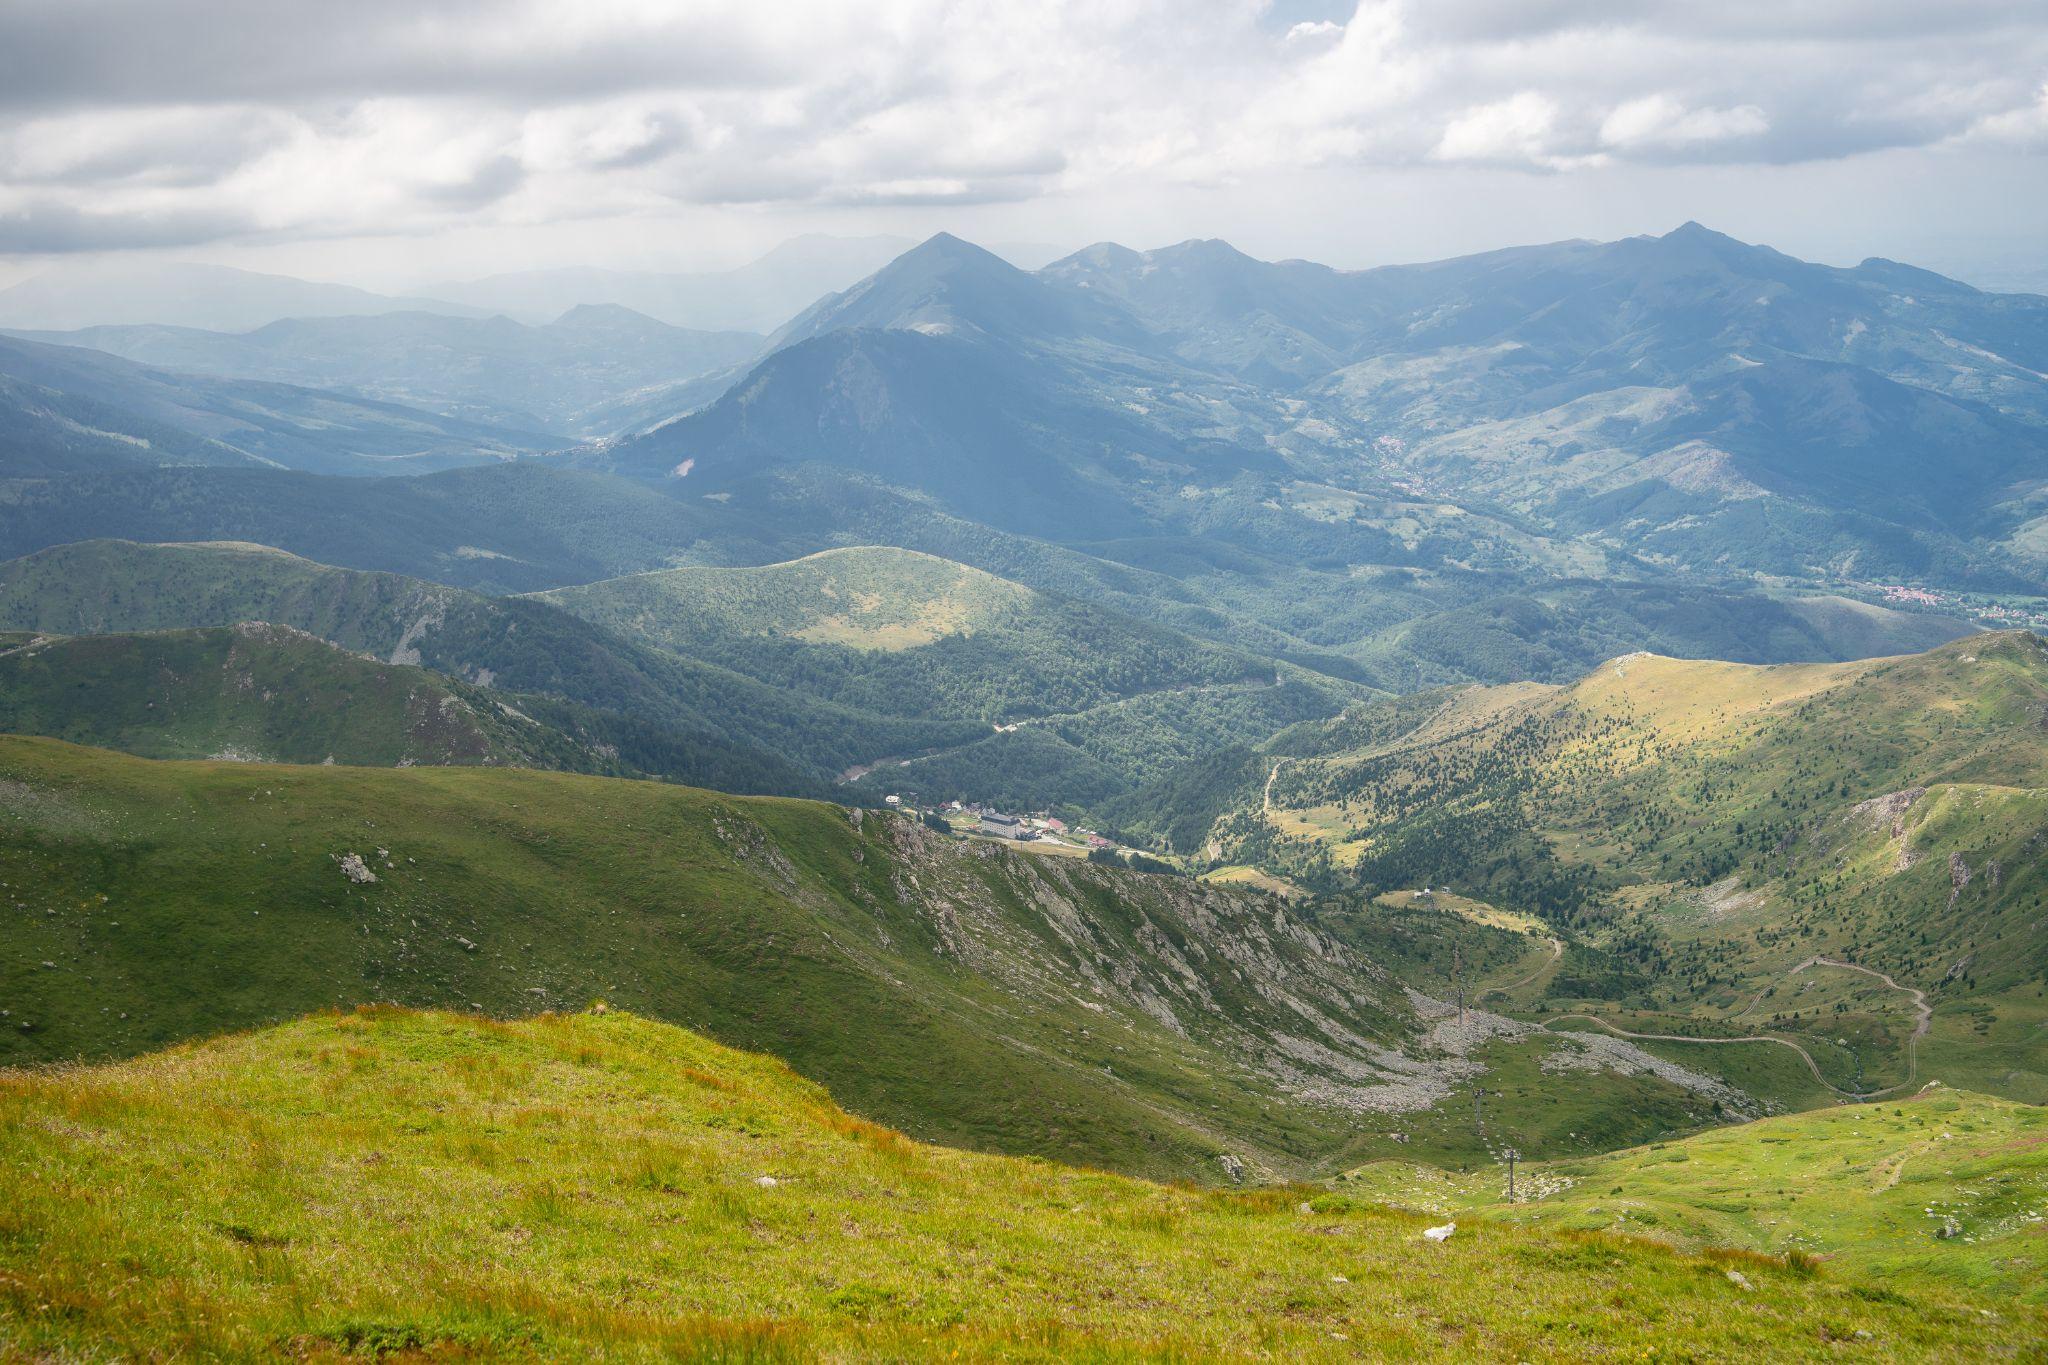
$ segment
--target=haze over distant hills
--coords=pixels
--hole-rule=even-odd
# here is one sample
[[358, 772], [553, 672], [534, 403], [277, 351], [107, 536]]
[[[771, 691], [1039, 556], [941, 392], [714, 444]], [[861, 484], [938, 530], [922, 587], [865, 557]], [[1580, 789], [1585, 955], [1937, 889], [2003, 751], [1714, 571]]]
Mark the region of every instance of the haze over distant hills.
[[526, 270], [431, 286], [436, 297], [531, 322], [545, 322], [581, 305], [615, 304], [674, 325], [696, 329], [769, 332], [824, 293], [835, 291], [883, 266], [914, 243], [906, 239], [887, 236], [852, 238], [809, 235], [783, 242], [753, 262], [731, 270], [696, 273], [618, 270], [590, 267]]
[[64, 330], [112, 324], [155, 324], [225, 331], [247, 331], [285, 317], [370, 316], [407, 308], [477, 318], [486, 311], [436, 299], [389, 296], [345, 285], [321, 283], [215, 265], [171, 261], [167, 263], [100, 263], [57, 267], [0, 291], [0, 327], [30, 330]]
[[[1029, 271], [960, 238], [809, 245], [732, 277], [539, 276], [483, 282], [548, 312], [529, 321], [408, 307], [223, 330], [149, 323], [0, 335], [0, 730], [0, 910], [20, 932], [0, 952], [0, 1060], [106, 1059], [360, 999], [514, 1016], [604, 1002], [774, 1052], [869, 1116], [806, 1108], [824, 1143], [871, 1144], [897, 1190], [910, 1145], [872, 1120], [959, 1144], [1211, 1182], [1324, 1179], [1325, 1190], [1218, 1194], [1217, 1217], [1317, 1219], [1364, 1193], [1578, 1228], [1733, 1229], [1744, 1252], [1685, 1283], [1755, 1307], [1766, 1274], [1831, 1297], [1824, 1350], [1858, 1339], [1853, 1267], [1892, 1266], [1920, 1293], [2028, 1283], [2018, 1243], [2048, 1201], [2048, 1166], [2019, 1148], [1971, 1154], [1967, 1187], [1922, 1158], [1952, 1134], [2032, 1132], [1997, 1100], [2048, 1100], [2041, 1045], [2048, 974], [2048, 646], [2023, 626], [2048, 626], [2048, 299], [1985, 293], [1890, 261], [1822, 268], [1691, 225], [1656, 238], [1558, 243], [1368, 272], [1253, 259], [1216, 240], [1138, 251], [1103, 243]], [[743, 1144], [746, 1170], [680, 1175], [657, 1154], [590, 1201], [550, 1184], [502, 1215], [526, 1229], [707, 1182], [737, 1199], [779, 1198], [787, 1171], [762, 1169], [763, 1113], [713, 1077], [716, 1141]], [[1789, 1113], [1856, 1101], [1883, 1115], [1816, 1187], [1834, 1210], [1876, 1194], [1838, 1281], [1803, 1259], [1846, 1235], [1810, 1204], [1735, 1221], [1724, 1194], [1808, 1168], [1777, 1149], [1840, 1127]], [[595, 1016], [483, 1026], [492, 1055], [587, 1030], [548, 1070], [616, 1095]], [[374, 1029], [440, 1056], [449, 1015], [292, 1024], [233, 1044], [252, 1059], [297, 1037]], [[476, 1060], [407, 1090], [413, 1115], [530, 1091]], [[216, 1218], [233, 1261], [298, 1246], [275, 1217]], [[1506, 1152], [1540, 1163], [1538, 1193], [1503, 1204], [1488, 1182]], [[692, 331], [603, 293], [745, 320], [748, 331]], [[0, 1160], [48, 1161], [70, 1130], [33, 1124]], [[445, 1165], [460, 1154], [411, 1117], [391, 1141]], [[616, 1022], [662, 1055], [710, 1046], [648, 1023]], [[1424, 1256], [1499, 1249], [1488, 1224]], [[767, 1226], [756, 1206], [674, 1228]], [[1941, 1231], [1897, 1222], [1943, 1197]], [[122, 1071], [63, 1072], [77, 1097]], [[1608, 1243], [1557, 1242], [1578, 1271]]]
[[692, 395], [715, 396], [729, 370], [758, 353], [762, 338], [748, 332], [701, 332], [675, 328], [616, 304], [583, 304], [535, 327], [499, 315], [482, 319], [408, 310], [367, 316], [288, 318], [240, 333], [158, 325], [102, 326], [66, 332], [20, 332], [23, 338], [102, 351], [165, 370], [225, 378], [259, 380], [338, 390], [510, 428], [557, 433], [566, 439], [609, 435], [647, 409], [664, 416], [692, 402]]
[[[579, 267], [516, 271], [467, 281], [435, 283], [426, 291], [436, 296], [532, 322], [545, 322], [578, 305], [617, 304], [674, 325], [696, 329], [770, 332], [823, 295], [849, 287], [916, 244], [910, 239], [886, 235], [852, 238], [810, 234], [786, 240], [754, 261], [731, 270], [707, 272], [634, 271]], [[1033, 269], [1060, 254], [1056, 248], [1016, 243], [992, 248], [1021, 267]]]

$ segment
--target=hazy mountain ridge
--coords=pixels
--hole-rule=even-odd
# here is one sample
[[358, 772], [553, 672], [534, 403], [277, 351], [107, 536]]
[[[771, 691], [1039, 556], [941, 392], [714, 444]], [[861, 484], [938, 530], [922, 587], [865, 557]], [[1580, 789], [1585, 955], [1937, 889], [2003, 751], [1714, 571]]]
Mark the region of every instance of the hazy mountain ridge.
[[[1363, 493], [1434, 492], [1481, 516], [1502, 505], [1531, 518], [1539, 535], [1604, 545], [1643, 566], [1908, 576], [1937, 557], [1998, 562], [2048, 474], [2048, 383], [2031, 364], [2048, 349], [2048, 301], [1990, 295], [1874, 262], [1850, 271], [1812, 265], [1690, 225], [1663, 237], [1527, 248], [1423, 266], [1343, 273], [1298, 262], [1270, 264], [1200, 241], [1145, 254], [1099, 246], [1030, 275], [942, 234], [850, 290], [823, 300], [770, 340], [779, 351], [711, 408], [606, 454], [609, 465], [650, 479], [823, 458], [931, 494], [954, 510], [1047, 535], [1055, 500], [1085, 505], [1080, 536], [1113, 526], [1180, 527], [1250, 537], [1259, 493], [1288, 473]], [[1666, 528], [1757, 500], [1787, 508], [1797, 530], [1762, 536], [1739, 515], [1727, 530], [1673, 538]], [[1402, 557], [1384, 534], [1325, 526], [1316, 531], [1334, 552], [1369, 561]], [[1817, 564], [1797, 557], [1817, 529], [1831, 542]], [[1845, 492], [1862, 522], [1834, 515]], [[837, 350], [811, 357], [836, 332]]]
[[686, 332], [616, 305], [581, 305], [540, 326], [527, 326], [502, 316], [482, 319], [417, 312], [334, 318], [290, 318], [239, 334], [160, 326], [104, 326], [73, 332], [22, 333], [27, 339], [100, 351], [166, 370], [338, 390], [469, 420], [575, 438], [611, 434], [614, 409], [648, 402], [648, 390], [669, 390], [752, 359], [761, 339], [751, 333]]
[[215, 265], [176, 262], [163, 264], [107, 265], [54, 270], [0, 290], [0, 328], [65, 330], [106, 325], [152, 324], [226, 331], [247, 330], [286, 317], [362, 316], [422, 308], [455, 316], [482, 317], [488, 313], [459, 303], [381, 294], [344, 285], [320, 283]]
[[360, 476], [404, 475], [495, 462], [547, 449], [556, 437], [437, 414], [401, 405], [290, 384], [178, 374], [137, 364], [91, 349], [0, 337], [0, 431], [7, 475], [90, 474], [126, 468], [189, 465], [267, 468]]

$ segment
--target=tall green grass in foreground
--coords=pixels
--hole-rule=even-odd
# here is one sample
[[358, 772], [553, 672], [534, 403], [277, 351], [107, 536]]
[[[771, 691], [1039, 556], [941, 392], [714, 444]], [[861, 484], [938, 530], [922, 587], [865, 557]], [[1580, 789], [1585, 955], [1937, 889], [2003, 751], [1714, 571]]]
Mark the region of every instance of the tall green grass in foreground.
[[1349, 1192], [1440, 1213], [1472, 1213], [1552, 1228], [1619, 1231], [1691, 1247], [1723, 1246], [1813, 1257], [1889, 1284], [1936, 1282], [2048, 1305], [2048, 1109], [1937, 1088], [1909, 1100], [1839, 1107], [1775, 1118], [1597, 1156], [1524, 1165], [1518, 1174], [1518, 1203], [1505, 1200], [1505, 1167], [1465, 1175], [1402, 1162], [1376, 1162], [1339, 1180]]
[[23, 1359], [410, 1356], [757, 1360], [824, 1357], [1661, 1360], [2043, 1358], [2048, 1322], [2038, 1311], [1740, 1255], [1695, 1257], [1627, 1238], [1468, 1221], [1440, 1246], [1419, 1237], [1429, 1220], [1298, 1187], [1229, 1194], [1168, 1187], [1048, 1163], [931, 1148], [847, 1115], [782, 1064], [629, 1015], [545, 1016], [518, 1024], [389, 1009], [326, 1015], [108, 1066], [0, 1075], [0, 1357]]

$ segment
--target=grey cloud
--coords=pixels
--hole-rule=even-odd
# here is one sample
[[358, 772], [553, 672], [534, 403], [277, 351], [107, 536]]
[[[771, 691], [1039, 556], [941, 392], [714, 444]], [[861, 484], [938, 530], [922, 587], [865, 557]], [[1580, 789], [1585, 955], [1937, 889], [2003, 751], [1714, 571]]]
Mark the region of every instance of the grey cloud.
[[526, 170], [517, 159], [507, 155], [499, 155], [486, 160], [460, 179], [432, 183], [419, 188], [418, 195], [426, 203], [448, 209], [476, 209], [501, 199], [517, 190], [527, 179]]
[[223, 211], [199, 210], [144, 214], [106, 214], [82, 212], [67, 205], [40, 203], [18, 210], [0, 211], [0, 254], [50, 254], [190, 246], [247, 236], [255, 226], [242, 216]]
[[32, 127], [9, 134], [0, 130], [0, 182], [31, 186], [82, 186], [132, 180], [160, 186], [191, 188], [209, 185], [286, 140], [288, 133], [281, 120], [257, 111], [235, 110], [206, 113], [196, 117], [142, 119], [69, 155], [51, 157], [45, 135]]
[[[1590, 167], [1777, 166], [1947, 143], [2035, 107], [2048, 65], [2048, 31], [2007, 0], [1358, 0], [1186, 5], [1167, 0], [899, 0], [905, 9], [879, 18], [839, 0], [707, 0], [637, 7], [526, 0], [0, 0], [0, 204], [22, 203], [10, 241], [54, 241], [76, 230], [65, 250], [166, 233], [240, 235], [258, 218], [274, 236], [433, 232], [458, 224], [527, 223], [664, 211], [651, 205], [889, 208], [986, 204], [1227, 184], [1276, 171], [1333, 176], [1445, 165], [1568, 174]], [[107, 205], [143, 201], [160, 207], [150, 218], [110, 215]], [[1311, 43], [1288, 42], [1294, 26], [1338, 24]], [[2034, 122], [2022, 122], [1999, 145], [2024, 145]]]
[[[490, 0], [36, 0], [18, 0], [0, 9], [0, 106], [43, 108], [239, 99], [296, 102], [311, 98], [494, 93], [517, 98], [561, 99], [676, 86], [725, 88], [793, 77], [787, 57], [702, 6], [679, 7], [654, 31], [621, 25], [577, 40], [538, 26], [529, 41], [520, 41], [517, 14]], [[564, 4], [557, 15], [577, 13]]]
[[[1423, 38], [1464, 42], [1509, 42], [1562, 33], [1590, 31], [1639, 31], [1672, 37], [1746, 41], [1819, 40], [1842, 44], [1940, 36], [1993, 37], [2019, 29], [2040, 30], [2041, 16], [2015, 0], [1715, 0], [1639, 0], [1623, 6], [1609, 0], [1434, 0], [1402, 6], [1409, 31]], [[1365, 9], [1382, 0], [1364, 0]]]

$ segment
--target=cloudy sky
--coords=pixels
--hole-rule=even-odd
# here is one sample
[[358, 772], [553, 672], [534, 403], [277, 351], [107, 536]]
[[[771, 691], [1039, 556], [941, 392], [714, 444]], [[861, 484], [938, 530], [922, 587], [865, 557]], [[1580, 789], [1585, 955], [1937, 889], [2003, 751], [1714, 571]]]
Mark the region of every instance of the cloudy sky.
[[584, 263], [687, 269], [732, 265], [797, 232], [922, 235], [942, 227], [984, 241], [1072, 247], [1107, 237], [1142, 246], [1221, 235], [1256, 253], [1362, 265], [1531, 241], [1664, 230], [1688, 218], [1822, 260], [1891, 255], [1998, 282], [2043, 272], [2048, 198], [2048, 0], [885, 0], [7, 0], [0, 4], [0, 281], [99, 252], [209, 260], [387, 287], [516, 267]]

